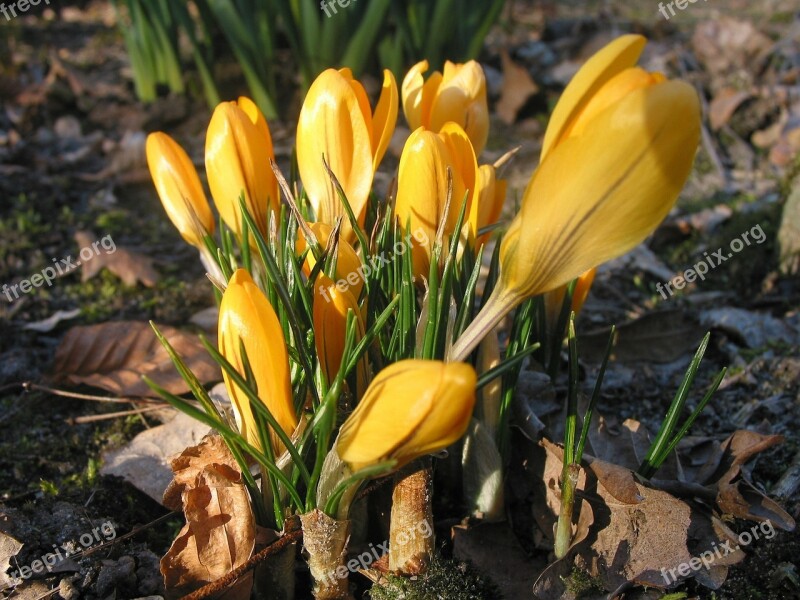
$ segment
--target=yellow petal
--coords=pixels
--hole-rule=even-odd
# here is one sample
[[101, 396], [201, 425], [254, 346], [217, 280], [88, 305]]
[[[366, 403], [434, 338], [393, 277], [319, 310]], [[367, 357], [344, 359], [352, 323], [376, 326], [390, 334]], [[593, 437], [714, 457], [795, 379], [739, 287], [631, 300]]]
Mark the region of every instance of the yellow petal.
[[512, 223], [501, 245], [501, 277], [507, 290], [519, 298], [540, 294], [564, 284], [593, 267], [628, 251], [650, 234], [671, 209], [691, 169], [700, 132], [700, 109], [697, 94], [691, 86], [682, 82], [665, 82], [633, 92], [598, 115], [588, 123], [582, 135], [565, 139], [547, 157], [534, 175], [523, 197], [522, 209]]
[[417, 129], [423, 125], [422, 112], [423, 91], [424, 81], [423, 74], [429, 69], [428, 60], [422, 60], [413, 66], [408, 72], [403, 80], [401, 89], [403, 106], [405, 117], [412, 131]]
[[397, 84], [393, 74], [388, 69], [384, 71], [384, 79], [380, 97], [376, 106], [372, 124], [371, 145], [373, 153], [373, 171], [377, 171], [388, 147], [395, 129], [398, 115], [398, 108], [399, 102]]
[[596, 268], [592, 268], [585, 272], [579, 277], [573, 292], [573, 296], [571, 305], [571, 309], [576, 315], [579, 314], [589, 294], [596, 274]]
[[565, 89], [550, 118], [543, 142], [541, 157], [542, 161], [552, 149], [562, 139], [574, 120], [593, 96], [606, 82], [619, 73], [635, 65], [646, 43], [646, 38], [636, 34], [629, 34], [618, 37], [594, 55], [584, 64]]
[[337, 177], [354, 212], [362, 224], [374, 173], [370, 134], [358, 97], [348, 79], [336, 70], [327, 69], [314, 81], [305, 99], [298, 122], [297, 139], [297, 155], [300, 174], [315, 213], [316, 220], [333, 225], [338, 217], [344, 217], [342, 230], [346, 240], [352, 238], [349, 220], [323, 164], [323, 154]]
[[[269, 410], [283, 430], [289, 435], [293, 433], [298, 423], [293, 403], [288, 356], [280, 323], [269, 301], [245, 270], [239, 268], [231, 278], [221, 301], [218, 334], [220, 352], [236, 369], [239, 373], [245, 376], [244, 362], [240, 349], [240, 339], [243, 344], [256, 382], [259, 398]], [[246, 395], [227, 375], [223, 369], [223, 377], [234, 408], [242, 435], [255, 447], [261, 448], [253, 410]]]
[[475, 403], [475, 389], [477, 378], [473, 367], [465, 363], [455, 362], [445, 364], [441, 378], [441, 382], [430, 414], [414, 432], [412, 436], [405, 445], [394, 454], [403, 463], [416, 458], [448, 447], [462, 437], [470, 421]]
[[[364, 270], [359, 255], [350, 243], [346, 241], [340, 236], [338, 244], [338, 254], [336, 266], [336, 282], [345, 281], [356, 300], [360, 297], [364, 284]], [[323, 248], [329, 248], [333, 241], [331, 237], [333, 228], [329, 225], [324, 223], [309, 223], [310, 228]], [[302, 269], [304, 274], [309, 277], [316, 263], [313, 253], [308, 251]], [[297, 255], [301, 255], [308, 248], [302, 228], [298, 234], [295, 250]]]
[[[333, 381], [340, 369], [345, 346], [347, 316], [349, 309], [353, 311], [356, 321], [356, 343], [365, 335], [365, 325], [356, 298], [350, 289], [339, 287], [323, 273], [319, 273], [314, 283], [313, 314], [314, 338], [320, 365], [329, 383]], [[359, 368], [359, 388], [363, 391], [366, 381], [363, 361]]]
[[[412, 240], [413, 269], [415, 276], [428, 277], [432, 242], [435, 238], [440, 219], [448, 217], [444, 214], [448, 189], [447, 182], [447, 167], [450, 162], [448, 149], [440, 136], [423, 128], [419, 128], [410, 135], [404, 147], [400, 161], [398, 175], [398, 185], [395, 209], [401, 228], [405, 231], [407, 225], [411, 226], [408, 231], [417, 232]], [[430, 240], [429, 244], [421, 244], [417, 238]]]
[[272, 150], [262, 128], [235, 102], [223, 102], [215, 109], [208, 127], [205, 150], [205, 162], [209, 186], [217, 208], [226, 224], [240, 237], [242, 230], [239, 197], [244, 192], [245, 203], [262, 234], [266, 235], [270, 202], [277, 202], [277, 188], [272, 171], [269, 167], [269, 159], [274, 158]]
[[447, 216], [447, 233], [452, 232], [457, 222], [462, 203], [466, 196], [465, 220], [470, 215], [479, 175], [476, 155], [471, 142], [465, 131], [457, 124], [453, 122], [448, 122], [441, 129], [439, 134], [448, 150], [448, 164], [451, 168], [453, 173], [453, 195], [450, 210]]
[[[473, 204], [470, 216], [470, 223], [475, 235], [479, 229], [495, 224], [500, 218], [506, 197], [507, 181], [496, 179], [496, 168], [491, 165], [480, 165], [478, 173], [478, 178], [476, 184], [476, 200]], [[489, 238], [489, 234], [485, 234], [476, 240], [478, 245], [482, 244]]]
[[474, 405], [476, 376], [472, 367], [464, 363], [445, 363], [438, 361], [404, 360], [389, 365], [375, 377], [355, 410], [341, 427], [337, 444], [338, 455], [355, 470], [389, 459], [397, 459], [400, 466], [420, 456], [446, 447], [463, 435]]
[[445, 71], [437, 90], [431, 110], [429, 128], [434, 131], [440, 131], [446, 122], [451, 121], [458, 123], [466, 132], [472, 142], [476, 155], [480, 154], [488, 139], [489, 121], [485, 77], [482, 69], [476, 61], [470, 61], [462, 65], [455, 65], [448, 61], [445, 66]]
[[369, 132], [372, 133], [372, 113], [368, 96], [364, 87], [359, 81], [353, 78], [352, 72], [349, 68], [346, 68], [338, 70], [347, 80], [356, 96], [362, 116]]
[[198, 248], [204, 248], [203, 235], [214, 233], [214, 219], [196, 170], [188, 155], [179, 144], [162, 131], [148, 134], [146, 145], [146, 153], [149, 170], [159, 196], [169, 218], [187, 242]]
[[581, 134], [589, 122], [604, 110], [635, 90], [647, 87], [665, 81], [664, 75], [659, 73], [650, 73], [638, 67], [633, 67], [619, 73], [613, 77], [594, 94], [574, 120], [571, 126], [565, 133], [565, 137]]

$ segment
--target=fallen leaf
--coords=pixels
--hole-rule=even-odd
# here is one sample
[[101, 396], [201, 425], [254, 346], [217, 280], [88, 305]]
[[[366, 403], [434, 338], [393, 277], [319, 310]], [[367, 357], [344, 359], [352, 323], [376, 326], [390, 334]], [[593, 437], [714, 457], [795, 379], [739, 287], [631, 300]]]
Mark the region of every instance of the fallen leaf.
[[17, 555], [23, 546], [23, 544], [10, 535], [0, 530], [0, 590], [15, 586], [18, 582], [6, 573], [11, 566], [11, 559]]
[[[172, 464], [177, 483], [172, 493], [179, 489], [186, 523], [161, 561], [161, 571], [169, 597], [177, 597], [195, 590], [227, 574], [247, 561], [252, 554], [255, 546], [256, 528], [248, 491], [242, 482], [241, 473], [220, 435], [207, 435], [199, 445], [186, 449]], [[233, 600], [245, 600], [250, 598], [253, 579], [252, 570], [245, 575], [218, 597]]]
[[721, 330], [741, 344], [748, 348], [761, 348], [766, 346], [770, 341], [774, 342], [779, 340], [789, 345], [797, 345], [800, 340], [800, 334], [785, 321], [768, 315], [738, 308], [726, 307], [703, 311], [700, 315], [700, 322], [704, 330], [712, 328]]
[[[618, 362], [641, 362], [670, 363], [694, 351], [702, 339], [704, 333], [689, 315], [679, 310], [668, 310], [645, 314], [636, 320], [617, 326], [616, 339], [612, 355]], [[604, 355], [609, 335], [610, 327], [585, 333], [581, 337], [581, 354], [585, 359], [594, 362], [600, 362]]]
[[59, 310], [46, 319], [24, 325], [23, 329], [35, 331], [44, 333], [52, 331], [59, 324], [63, 321], [73, 319], [80, 315], [81, 311], [80, 309], [74, 309], [69, 311]]
[[507, 124], [513, 124], [520, 110], [531, 96], [539, 91], [539, 87], [534, 82], [526, 69], [516, 64], [510, 57], [507, 51], [503, 47], [501, 54], [503, 77], [503, 85], [500, 98], [495, 106], [496, 113]]
[[89, 260], [76, 259], [75, 264], [82, 268], [81, 281], [86, 282], [96, 276], [103, 268], [107, 268], [110, 272], [119, 277], [126, 286], [135, 286], [138, 281], [147, 287], [155, 286], [159, 278], [158, 274], [152, 266], [152, 259], [143, 255], [115, 245], [112, 250], [106, 250], [104, 246], [99, 246], [97, 237], [88, 232], [78, 230], [73, 237], [81, 249], [81, 253], [88, 248], [94, 252]]
[[[161, 504], [166, 491], [173, 481], [173, 472], [170, 464], [173, 457], [188, 447], [197, 445], [209, 431], [209, 427], [181, 412], [174, 411], [174, 417], [166, 423], [143, 431], [122, 448], [106, 453], [103, 457], [103, 464], [100, 474], [120, 476]], [[169, 507], [173, 510], [180, 510], [180, 492], [177, 493], [177, 503], [173, 501]]]
[[709, 106], [709, 119], [712, 130], [716, 131], [722, 128], [731, 118], [739, 106], [751, 97], [751, 93], [744, 91], [738, 91], [735, 89], [726, 87], [719, 91], [712, 100]]
[[699, 23], [692, 38], [692, 45], [697, 56], [713, 76], [736, 69], [752, 73], [758, 71], [758, 62], [769, 53], [774, 44], [770, 38], [756, 29], [750, 21], [740, 20], [729, 17], [721, 17]]
[[[103, 389], [121, 396], [139, 396], [158, 397], [142, 379], [145, 374], [161, 387], [174, 394], [183, 394], [190, 390], [175, 368], [166, 351], [156, 337], [148, 323], [129, 321], [120, 321], [87, 326], [78, 326], [67, 331], [56, 351], [53, 372], [55, 380], [76, 384], [83, 384]], [[185, 333], [171, 327], [158, 327], [189, 368], [203, 384], [222, 379], [219, 367], [208, 354], [196, 336]]]

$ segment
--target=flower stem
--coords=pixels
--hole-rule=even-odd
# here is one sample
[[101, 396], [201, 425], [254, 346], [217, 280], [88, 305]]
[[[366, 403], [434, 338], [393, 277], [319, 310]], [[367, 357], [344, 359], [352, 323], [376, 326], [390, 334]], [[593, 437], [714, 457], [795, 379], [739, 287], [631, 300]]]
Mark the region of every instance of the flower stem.
[[390, 527], [389, 568], [393, 573], [415, 575], [422, 573], [430, 562], [434, 549], [432, 507], [432, 497], [433, 487], [431, 457], [424, 457], [413, 462], [396, 474], [393, 492]]
[[580, 470], [580, 466], [573, 463], [568, 465], [566, 472], [566, 476], [562, 478], [561, 489], [561, 504], [556, 531], [555, 544], [555, 555], [557, 559], [563, 558], [568, 552], [572, 538], [572, 521], [576, 487]]
[[486, 303], [476, 317], [467, 327], [461, 336], [457, 339], [450, 352], [448, 359], [452, 362], [464, 361], [479, 344], [505, 316], [519, 304], [518, 298], [506, 291], [500, 281], [495, 287]]

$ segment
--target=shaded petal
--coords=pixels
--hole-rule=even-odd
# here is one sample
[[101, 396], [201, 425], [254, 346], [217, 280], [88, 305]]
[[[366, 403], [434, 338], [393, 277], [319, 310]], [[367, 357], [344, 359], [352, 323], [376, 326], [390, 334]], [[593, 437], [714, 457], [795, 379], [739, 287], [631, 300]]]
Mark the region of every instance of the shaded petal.
[[462, 65], [454, 65], [448, 61], [445, 66], [445, 71], [437, 90], [430, 114], [429, 128], [439, 132], [446, 122], [454, 121], [467, 131], [477, 154], [482, 150], [487, 140], [489, 123], [485, 76], [481, 67], [476, 61], [470, 61]]
[[398, 115], [399, 103], [397, 84], [393, 74], [387, 68], [384, 72], [384, 79], [380, 97], [376, 106], [372, 126], [372, 131], [373, 171], [377, 171], [388, 147], [395, 129]]
[[429, 65], [427, 60], [422, 60], [416, 64], [411, 68], [403, 79], [401, 91], [402, 95], [403, 108], [406, 119], [412, 131], [423, 125], [422, 110], [424, 80], [423, 75], [428, 69]]

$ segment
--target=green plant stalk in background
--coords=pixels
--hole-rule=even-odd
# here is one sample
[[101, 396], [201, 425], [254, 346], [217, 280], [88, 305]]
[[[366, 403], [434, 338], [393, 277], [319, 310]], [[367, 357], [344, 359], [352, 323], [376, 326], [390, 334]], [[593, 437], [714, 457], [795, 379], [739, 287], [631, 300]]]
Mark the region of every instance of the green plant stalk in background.
[[[298, 73], [301, 90], [306, 90], [317, 75], [327, 68], [349, 67], [357, 78], [369, 69], [388, 68], [400, 78], [406, 68], [423, 59], [428, 59], [432, 68], [441, 69], [445, 60], [461, 62], [478, 57], [487, 33], [500, 16], [506, 0], [442, 0], [434, 3], [427, 0], [351, 2], [346, 8], [333, 3], [337, 13], [327, 15], [316, 0], [193, 0], [178, 2], [167, 0], [113, 0], [124, 41], [130, 58], [136, 92], [141, 101], [155, 101], [158, 84], [165, 85], [170, 92], [183, 94], [184, 86], [179, 40], [184, 36], [197, 69], [205, 98], [211, 108], [219, 103], [220, 97], [212, 66], [226, 52], [232, 54], [241, 69], [251, 96], [268, 120], [278, 117], [277, 78], [275, 68], [284, 39], [294, 64], [284, 71]], [[225, 44], [222, 48], [213, 42], [223, 37]], [[118, 9], [125, 6], [127, 19]]]

